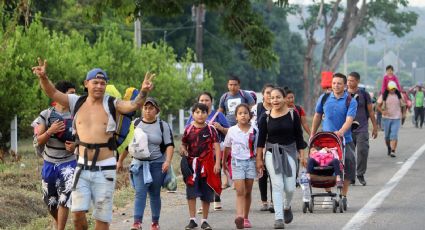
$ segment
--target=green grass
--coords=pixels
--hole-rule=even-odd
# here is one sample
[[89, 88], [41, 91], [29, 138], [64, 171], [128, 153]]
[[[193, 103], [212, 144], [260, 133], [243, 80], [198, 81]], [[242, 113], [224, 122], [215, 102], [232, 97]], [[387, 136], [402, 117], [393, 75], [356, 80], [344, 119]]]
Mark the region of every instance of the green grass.
[[[13, 162], [9, 155], [6, 158], [6, 163], [0, 165], [0, 229], [12, 230], [16, 229], [31, 230], [37, 230], [52, 229], [52, 218], [49, 216], [47, 208], [42, 199], [41, 178], [41, 172], [43, 161], [41, 158], [37, 157], [32, 146], [32, 138], [19, 141], [18, 146], [19, 153], [22, 157], [20, 162]], [[128, 170], [118, 174], [116, 190], [114, 196], [114, 210], [126, 207], [128, 204], [132, 204], [134, 200], [134, 190], [130, 185]], [[175, 153], [172, 162], [173, 167], [177, 176], [181, 174], [179, 169], [180, 161], [180, 157], [177, 150], [181, 142], [179, 138], [175, 138]], [[90, 225], [89, 229], [94, 229], [94, 221], [88, 212], [87, 217]], [[70, 213], [66, 229], [73, 229]], [[128, 167], [131, 161], [129, 156], [125, 162], [125, 167]]]

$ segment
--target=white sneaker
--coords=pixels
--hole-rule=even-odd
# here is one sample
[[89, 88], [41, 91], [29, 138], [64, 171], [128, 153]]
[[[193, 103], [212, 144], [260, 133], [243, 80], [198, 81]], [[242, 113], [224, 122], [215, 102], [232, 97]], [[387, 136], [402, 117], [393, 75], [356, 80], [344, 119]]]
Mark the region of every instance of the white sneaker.
[[331, 197], [324, 197], [323, 203], [322, 206], [323, 209], [330, 209], [332, 206], [331, 200], [332, 201]]

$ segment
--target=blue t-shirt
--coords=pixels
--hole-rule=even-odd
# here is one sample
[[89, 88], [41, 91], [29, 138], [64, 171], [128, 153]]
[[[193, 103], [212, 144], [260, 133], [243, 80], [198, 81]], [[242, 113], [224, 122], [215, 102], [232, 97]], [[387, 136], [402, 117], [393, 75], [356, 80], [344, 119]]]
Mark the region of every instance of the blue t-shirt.
[[[350, 116], [354, 119], [356, 115], [357, 109], [357, 104], [356, 99], [352, 98], [348, 107], [348, 112], [347, 110], [346, 101], [348, 96], [348, 92], [344, 92], [343, 96], [337, 99], [332, 92], [327, 99], [322, 108], [321, 104], [322, 98], [324, 94], [320, 96], [316, 106], [315, 112], [320, 114], [324, 114], [324, 119], [322, 125], [322, 130], [324, 131], [333, 132], [337, 131], [342, 127], [346, 120], [346, 117]], [[347, 143], [352, 142], [351, 128], [344, 133], [345, 141]]]
[[[229, 128], [230, 127], [228, 123], [226, 118], [223, 113], [219, 112], [213, 122], [218, 122], [221, 126], [225, 128]], [[215, 114], [216, 112], [214, 109], [209, 115], [206, 121], [208, 123], [209, 123]], [[217, 130], [219, 135], [219, 141], [222, 142], [224, 141], [225, 135], [221, 132]], [[186, 123], [186, 127], [190, 125], [193, 120], [193, 118], [191, 114], [190, 116]]]

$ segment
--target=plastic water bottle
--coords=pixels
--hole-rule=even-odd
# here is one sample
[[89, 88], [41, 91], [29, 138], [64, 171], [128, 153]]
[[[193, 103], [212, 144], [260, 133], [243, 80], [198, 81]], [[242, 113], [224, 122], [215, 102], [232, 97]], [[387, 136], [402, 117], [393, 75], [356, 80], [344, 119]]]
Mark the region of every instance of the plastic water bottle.
[[309, 177], [308, 179], [307, 175], [305, 171], [302, 171], [300, 178], [300, 185], [302, 189], [303, 193], [303, 202], [309, 202], [311, 197], [310, 196]]

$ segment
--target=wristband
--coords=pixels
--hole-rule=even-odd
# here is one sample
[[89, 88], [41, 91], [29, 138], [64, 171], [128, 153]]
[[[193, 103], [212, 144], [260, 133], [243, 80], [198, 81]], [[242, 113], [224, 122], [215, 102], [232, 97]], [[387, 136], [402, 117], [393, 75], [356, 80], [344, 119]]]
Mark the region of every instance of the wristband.
[[51, 135], [48, 131], [48, 129], [45, 133], [50, 137]]

